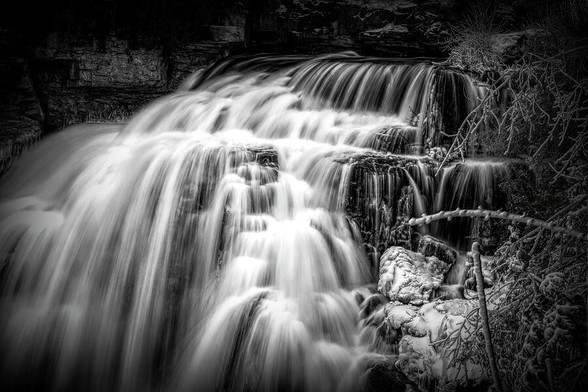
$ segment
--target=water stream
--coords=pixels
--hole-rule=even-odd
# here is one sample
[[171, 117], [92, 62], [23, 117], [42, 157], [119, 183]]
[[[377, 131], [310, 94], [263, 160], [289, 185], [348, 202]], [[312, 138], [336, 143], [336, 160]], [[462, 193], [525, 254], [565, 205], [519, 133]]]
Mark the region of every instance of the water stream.
[[[462, 74], [448, 78], [448, 72], [428, 63], [398, 63], [344, 54], [317, 58], [258, 58], [222, 63], [194, 76], [177, 92], [151, 103], [126, 124], [74, 126], [46, 139], [22, 157], [2, 180], [0, 192], [0, 314], [0, 382], [1, 390], [112, 391], [360, 391], [365, 364], [380, 355], [360, 336], [360, 308], [354, 292], [374, 282], [359, 224], [347, 214], [360, 161], [364, 163], [362, 204], [395, 212], [401, 187], [410, 185], [415, 196], [414, 215], [457, 207], [467, 208], [495, 196], [495, 172], [503, 173], [499, 162], [453, 165], [436, 178], [421, 152], [432, 123], [424, 121], [440, 109], [434, 93], [439, 79], [450, 93], [461, 92], [456, 107], [470, 106], [484, 93]], [[375, 214], [373, 230], [390, 226], [395, 220]], [[399, 168], [389, 163], [384, 171], [373, 160], [405, 162]], [[433, 235], [454, 229], [432, 226]]]

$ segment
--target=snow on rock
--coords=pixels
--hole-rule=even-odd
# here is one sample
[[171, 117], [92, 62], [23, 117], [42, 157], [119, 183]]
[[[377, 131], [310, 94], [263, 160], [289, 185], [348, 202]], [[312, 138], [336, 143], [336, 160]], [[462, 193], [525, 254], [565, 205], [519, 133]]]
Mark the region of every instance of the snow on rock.
[[399, 302], [391, 302], [387, 304], [385, 309], [387, 321], [390, 323], [393, 328], [397, 329], [401, 329], [403, 324], [411, 320], [416, 317], [418, 312], [419, 308], [413, 305], [409, 305], [403, 304]]
[[398, 345], [399, 354], [396, 366], [413, 382], [419, 385], [426, 385], [430, 379], [435, 379], [439, 385], [451, 386], [479, 384], [484, 378], [483, 368], [470, 357], [465, 360], [459, 360], [453, 361], [455, 353], [453, 349], [455, 340], [450, 337], [457, 337], [459, 333], [462, 339], [467, 340], [471, 339], [468, 335], [469, 328], [461, 328], [467, 315], [478, 307], [476, 301], [470, 300], [455, 299], [448, 301], [439, 301], [428, 303], [418, 308], [414, 306], [396, 302], [386, 305], [386, 321], [392, 326], [402, 330], [402, 337]]
[[399, 345], [399, 354], [396, 366], [400, 371], [406, 375], [408, 379], [418, 385], [424, 385], [430, 377], [438, 378], [442, 377], [442, 367], [438, 366], [442, 363], [440, 356], [429, 342], [428, 337], [416, 337], [408, 335], [403, 337]]
[[391, 301], [399, 301], [406, 304], [421, 305], [428, 302], [432, 292], [440, 286], [444, 279], [444, 275], [450, 269], [451, 265], [434, 256], [427, 257], [422, 255], [397, 246], [392, 246], [385, 252], [380, 260], [380, 276], [377, 289]]

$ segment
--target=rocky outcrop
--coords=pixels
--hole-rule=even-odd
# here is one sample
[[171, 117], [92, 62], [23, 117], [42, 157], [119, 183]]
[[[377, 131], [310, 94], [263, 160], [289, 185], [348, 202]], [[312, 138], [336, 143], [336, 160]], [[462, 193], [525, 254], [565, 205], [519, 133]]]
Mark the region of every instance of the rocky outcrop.
[[462, 342], [472, 341], [471, 334], [475, 332], [477, 320], [471, 317], [478, 305], [476, 300], [455, 299], [446, 301], [439, 300], [418, 306], [391, 300], [368, 318], [372, 324], [371, 329], [376, 331], [375, 338], [380, 341], [377, 352], [386, 353], [382, 348], [386, 346], [393, 348], [384, 358], [376, 362], [381, 365], [385, 363], [392, 365], [379, 368], [384, 373], [378, 375], [388, 374], [391, 380], [405, 384], [395, 386], [401, 390], [407, 386], [427, 390], [433, 381], [442, 390], [453, 390], [465, 386], [480, 386], [486, 384], [488, 376], [479, 363], [463, 350], [471, 350], [473, 346], [464, 347]]
[[[482, 390], [489, 384], [489, 374], [479, 362], [483, 347], [472, 342], [478, 327], [477, 300], [463, 298], [463, 286], [445, 284], [449, 270], [461, 260], [456, 251], [434, 237], [423, 235], [418, 244], [418, 253], [396, 246], [390, 247], [381, 258], [378, 294], [362, 297], [361, 304], [365, 338], [370, 337], [373, 341], [374, 351], [387, 355], [387, 359], [394, 362], [394, 370], [389, 373], [394, 378], [394, 371], [399, 371], [406, 376], [405, 386], [411, 385], [426, 391], [433, 384], [442, 390], [454, 390], [464, 387], [471, 387]], [[458, 295], [442, 295], [443, 299], [433, 300], [435, 292], [450, 289], [457, 286]], [[491, 258], [485, 258], [484, 270], [490, 271], [493, 266]], [[384, 295], [388, 302], [382, 304]]]
[[398, 301], [406, 304], [421, 305], [428, 302], [434, 289], [439, 288], [443, 281], [446, 274], [452, 265], [441, 260], [434, 256], [427, 257], [420, 254], [405, 249], [401, 247], [393, 246], [386, 251], [382, 257], [380, 263], [380, 275], [378, 285], [378, 290], [385, 295], [390, 301]]
[[437, 163], [427, 158], [417, 158], [413, 156], [406, 156], [373, 152], [363, 152], [342, 156], [337, 160], [341, 163], [353, 166], [346, 206], [346, 212], [359, 226], [368, 253], [376, 262], [374, 266], [376, 278], [378, 273], [380, 256], [392, 245], [401, 245], [411, 249], [413, 238], [413, 233], [411, 227], [403, 227], [402, 222], [404, 217], [408, 218], [413, 216], [414, 199], [420, 197], [411, 184], [410, 178], [420, 178], [423, 171], [433, 173]]

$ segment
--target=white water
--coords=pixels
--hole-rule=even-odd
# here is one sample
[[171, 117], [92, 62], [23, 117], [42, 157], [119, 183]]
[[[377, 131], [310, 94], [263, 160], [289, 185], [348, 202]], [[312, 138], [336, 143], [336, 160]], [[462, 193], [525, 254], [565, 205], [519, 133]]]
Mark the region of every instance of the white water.
[[[2, 183], [0, 207], [0, 256], [3, 260], [0, 335], [0, 385], [5, 390], [139, 391], [160, 390], [211, 391], [313, 391], [358, 390], [366, 361], [378, 356], [360, 336], [359, 307], [352, 292], [369, 282], [368, 264], [357, 225], [345, 215], [354, 163], [349, 158], [379, 149], [383, 129], [402, 134], [421, 131], [413, 115], [427, 109], [433, 68], [425, 65], [405, 66], [327, 63], [313, 60], [271, 75], [260, 71], [222, 74], [200, 84], [196, 90], [178, 92], [155, 102], [125, 125], [75, 126], [43, 141], [19, 161]], [[375, 203], [393, 205], [401, 183], [414, 186], [417, 213], [425, 212], [431, 179], [415, 164], [412, 174], [407, 170], [366, 178], [371, 187], [366, 198], [383, 198]]]

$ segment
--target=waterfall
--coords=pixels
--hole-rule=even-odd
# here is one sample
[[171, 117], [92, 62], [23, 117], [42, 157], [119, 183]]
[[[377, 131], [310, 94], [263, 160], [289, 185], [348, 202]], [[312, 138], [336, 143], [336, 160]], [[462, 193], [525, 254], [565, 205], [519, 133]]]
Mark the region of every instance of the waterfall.
[[[499, 187], [509, 178], [509, 167], [506, 161], [475, 159], [470, 159], [445, 167], [440, 177], [440, 182], [435, 200], [434, 211], [449, 211], [457, 208], [466, 209], [499, 209], [506, 205], [506, 191]], [[459, 247], [464, 248], [471, 242], [469, 236], [474, 222], [470, 219], [456, 218], [455, 220], [438, 222], [432, 225], [435, 232], [439, 233], [439, 236]]]
[[[378, 264], [368, 261], [367, 244], [380, 249], [390, 242], [389, 229], [395, 222], [401, 189], [411, 186], [416, 214], [463, 205], [460, 191], [469, 180], [478, 183], [475, 195], [466, 197], [475, 204], [497, 188], [492, 179], [476, 182], [479, 176], [493, 175], [496, 165], [447, 168], [440, 180], [434, 178], [434, 162], [418, 154], [435, 123], [427, 120], [438, 109], [436, 80], [446, 72], [431, 64], [378, 61], [349, 54], [309, 58], [303, 56], [250, 58], [220, 63], [190, 78], [181, 90], [153, 102], [124, 125], [78, 125], [46, 138], [22, 157], [2, 180], [0, 192], [0, 348], [0, 385], [2, 390], [109, 391], [351, 391], [360, 389], [366, 363], [387, 351], [367, 342], [361, 332], [360, 309], [355, 293], [368, 285]], [[453, 95], [467, 84], [464, 102], [480, 93], [466, 77], [442, 77], [444, 88]]]

